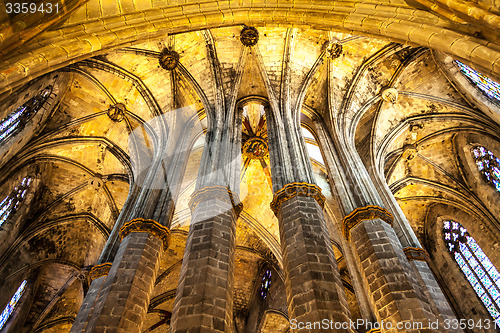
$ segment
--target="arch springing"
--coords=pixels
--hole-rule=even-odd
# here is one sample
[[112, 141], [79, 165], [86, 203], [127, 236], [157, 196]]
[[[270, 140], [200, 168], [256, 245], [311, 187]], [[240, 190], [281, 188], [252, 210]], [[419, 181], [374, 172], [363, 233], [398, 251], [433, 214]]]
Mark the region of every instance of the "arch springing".
[[493, 153], [482, 146], [475, 146], [472, 150], [475, 160], [477, 166], [482, 175], [484, 180], [492, 185], [496, 190], [500, 192], [500, 158], [497, 158]]
[[491, 262], [474, 239], [460, 223], [450, 220], [443, 221], [443, 236], [448, 250], [483, 303], [488, 311], [496, 322], [500, 324], [500, 274], [496, 268]]
[[18, 209], [19, 204], [23, 201], [27, 193], [29, 187], [32, 182], [31, 177], [26, 177], [22, 180], [21, 184], [14, 188], [13, 191], [0, 202], [0, 227], [16, 209]]
[[5, 118], [0, 122], [0, 146], [4, 144], [8, 139], [21, 131], [24, 126], [42, 107], [50, 96], [53, 88], [50, 85], [45, 88], [41, 90], [38, 94], [30, 99]]
[[19, 300], [23, 294], [24, 293], [27, 282], [27, 280], [24, 280], [18, 288], [17, 290], [3, 311], [0, 315], [0, 330], [3, 330], [2, 329], [14, 310], [15, 307]]
[[458, 66], [463, 74], [485, 95], [496, 104], [500, 104], [500, 84], [494, 81], [459, 61], [455, 59], [455, 62]]

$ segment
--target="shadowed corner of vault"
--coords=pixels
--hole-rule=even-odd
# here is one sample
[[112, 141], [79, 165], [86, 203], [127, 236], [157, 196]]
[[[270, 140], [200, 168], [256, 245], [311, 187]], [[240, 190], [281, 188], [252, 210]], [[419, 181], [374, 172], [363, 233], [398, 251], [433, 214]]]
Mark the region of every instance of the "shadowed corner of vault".
[[[188, 160], [196, 145], [204, 145], [203, 150], [207, 149], [205, 141], [206, 119], [201, 118], [194, 105], [175, 109], [152, 118], [135, 128], [131, 133], [128, 141], [134, 184], [141, 189], [161, 190], [168, 189], [175, 201], [175, 207], [178, 203], [180, 190], [183, 185], [183, 173], [179, 171], [186, 168]], [[211, 171], [203, 170], [198, 171], [204, 178], [218, 180], [233, 193], [239, 194], [239, 184], [230, 181], [230, 170], [241, 166], [240, 156], [236, 156], [232, 161], [224, 165], [219, 163], [217, 168]], [[242, 202], [244, 198], [237, 196], [232, 199], [226, 191], [227, 198], [227, 202], [234, 200], [233, 204], [237, 205]], [[214, 217], [205, 215], [204, 218]]]

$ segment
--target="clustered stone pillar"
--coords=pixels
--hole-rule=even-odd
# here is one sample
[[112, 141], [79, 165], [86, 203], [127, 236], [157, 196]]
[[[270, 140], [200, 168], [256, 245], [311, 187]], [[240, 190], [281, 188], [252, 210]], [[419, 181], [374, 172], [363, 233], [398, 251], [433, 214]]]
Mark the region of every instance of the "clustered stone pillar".
[[190, 203], [192, 214], [192, 220], [184, 255], [173, 313], [171, 325], [171, 331], [176, 333], [195, 332], [232, 332], [233, 285], [236, 221], [242, 208], [241, 204], [236, 205], [235, 202], [239, 202], [236, 195], [223, 186], [209, 186], [196, 191], [192, 196]]
[[[319, 187], [313, 184], [303, 183], [292, 183], [287, 185], [275, 194], [271, 207], [278, 217], [283, 258], [289, 317], [300, 322], [320, 322], [326, 319], [336, 322], [349, 322], [349, 312], [339, 272], [331, 244], [322, 209], [325, 199]], [[334, 332], [347, 332], [348, 330], [339, 329]]]
[[170, 236], [169, 230], [154, 220], [136, 218], [124, 224], [120, 231], [121, 242], [112, 265], [107, 264], [98, 266], [93, 270], [94, 278], [92, 284], [97, 288], [93, 288], [86, 297], [85, 304], [93, 304], [92, 316], [85, 322], [78, 322], [73, 326], [72, 331], [77, 332], [140, 332], [142, 323], [147, 313], [147, 309], [159, 266], [162, 252], [168, 248]]
[[[360, 266], [364, 274], [366, 284], [377, 312], [378, 321], [390, 322], [394, 329], [386, 329], [387, 332], [397, 332], [396, 325], [400, 323], [413, 327], [413, 323], [421, 323], [423, 329], [429, 329], [430, 322], [434, 321], [435, 317], [425, 295], [419, 290], [418, 285], [411, 275], [411, 267], [397, 237], [391, 225], [394, 217], [386, 210], [378, 206], [366, 206], [355, 210], [344, 218], [344, 236], [351, 242], [358, 257]], [[408, 328], [405, 332], [421, 332], [421, 330]]]

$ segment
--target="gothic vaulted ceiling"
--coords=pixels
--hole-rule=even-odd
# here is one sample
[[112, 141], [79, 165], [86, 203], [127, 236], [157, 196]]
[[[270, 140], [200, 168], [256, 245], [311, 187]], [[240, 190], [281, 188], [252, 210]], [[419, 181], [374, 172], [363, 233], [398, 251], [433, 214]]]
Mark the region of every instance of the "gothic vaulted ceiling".
[[[472, 17], [450, 3], [435, 13], [428, 10], [423, 1], [355, 1], [295, 2], [293, 8], [281, 2], [226, 2], [212, 1], [206, 3], [138, 1], [67, 1], [68, 16], [49, 19], [40, 31], [26, 24], [26, 37], [17, 39], [7, 33], [20, 18], [11, 17], [8, 25], [1, 26], [0, 91], [4, 107], [0, 111], [2, 119], [22, 103], [23, 99], [51, 83], [56, 89], [45, 109], [41, 111], [40, 121], [0, 148], [1, 199], [28, 174], [35, 180], [21, 210], [0, 229], [0, 282], [14, 291], [27, 270], [37, 275], [36, 300], [28, 311], [26, 328], [34, 332], [61, 332], [69, 329], [88, 286], [87, 269], [95, 264], [125, 202], [134, 178], [130, 135], [159, 115], [181, 111], [185, 117], [198, 116], [198, 135], [193, 141], [172, 226], [173, 243], [164, 257], [144, 329], [155, 327], [172, 308], [190, 217], [188, 201], [194, 188], [204, 142], [205, 108], [215, 102], [217, 81], [209, 63], [215, 59], [220, 63], [223, 90], [229, 95], [236, 73], [242, 73], [237, 99], [253, 96], [267, 98], [269, 92], [278, 93], [286, 48], [292, 50], [289, 62], [294, 74], [289, 85], [295, 93], [304, 92], [303, 112], [311, 117], [319, 116], [329, 125], [341, 118], [346, 136], [350, 137], [367, 169], [393, 192], [410, 223], [425, 243], [428, 219], [438, 207], [453, 207], [483, 226], [498, 226], [499, 206], [494, 206], [493, 193], [485, 189], [480, 196], [470, 190], [471, 184], [481, 185], [473, 175], [473, 162], [464, 147], [469, 142], [482, 142], [500, 154], [499, 124], [489, 118], [452, 85], [442, 69], [442, 55], [425, 47], [449, 52], [494, 76], [500, 73], [495, 19]], [[269, 207], [272, 193], [267, 165], [254, 160], [242, 164], [241, 197], [245, 208], [238, 221], [235, 288], [235, 314], [243, 319], [248, 313], [264, 261], [278, 268], [281, 264], [278, 223]], [[323, 162], [312, 161], [317, 179], [327, 197], [327, 208], [332, 244], [341, 244], [336, 222], [343, 218]], [[265, 332], [286, 331], [285, 309], [276, 301], [275, 311], [262, 327]], [[180, 66], [171, 72], [159, 67], [158, 54], [167, 46], [180, 55]], [[250, 49], [240, 43], [241, 23], [256, 25], [260, 42]], [[331, 58], [325, 50], [329, 42], [342, 44], [342, 55]], [[389, 87], [395, 88], [399, 95], [395, 101], [382, 100], [382, 92]], [[488, 1], [477, 1], [477, 8], [497, 12]], [[122, 105], [120, 118], [113, 119], [113, 106]], [[0, 304], [6, 304], [9, 295], [0, 295]], [[342, 261], [342, 252], [336, 248], [337, 260]], [[279, 23], [296, 28], [278, 27]]]

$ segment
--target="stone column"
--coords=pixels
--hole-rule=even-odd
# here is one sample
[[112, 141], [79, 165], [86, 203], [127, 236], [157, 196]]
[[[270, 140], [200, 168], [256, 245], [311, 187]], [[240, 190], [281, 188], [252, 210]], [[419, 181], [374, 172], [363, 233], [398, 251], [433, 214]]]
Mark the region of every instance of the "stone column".
[[364, 274], [365, 284], [371, 296], [371, 300], [376, 310], [378, 322], [390, 322], [394, 329], [387, 329], [383, 332], [397, 332], [396, 326], [399, 322], [410, 326], [414, 323], [421, 323], [422, 328], [416, 329], [406, 329], [405, 332], [429, 332], [430, 323], [436, 320], [425, 294], [412, 274], [412, 269], [402, 248], [395, 232], [391, 225], [393, 219], [392, 215], [383, 208], [376, 206], [366, 206], [355, 210], [343, 219], [343, 235], [350, 241], [358, 258], [360, 266]]
[[102, 285], [102, 289], [96, 302], [93, 315], [88, 324], [85, 331], [92, 332], [140, 332], [141, 326], [146, 315], [150, 296], [154, 286], [162, 252], [168, 248], [170, 236], [169, 230], [155, 221], [138, 218], [126, 223], [120, 230], [121, 243], [110, 270]]
[[[334, 322], [349, 322], [349, 310], [322, 209], [325, 199], [317, 185], [313, 184], [314, 180], [311, 163], [306, 150], [300, 127], [295, 116], [291, 115], [286, 102], [282, 100], [281, 109], [278, 102], [271, 99], [271, 107], [266, 107], [266, 115], [274, 196], [271, 207], [279, 221], [281, 243], [287, 295], [288, 311], [291, 322], [320, 322], [325, 319]], [[348, 329], [334, 329], [333, 332], [348, 332]]]
[[236, 195], [223, 186], [208, 186], [196, 191], [193, 195], [190, 204], [192, 212], [192, 219], [182, 265], [173, 313], [171, 331], [176, 333], [195, 332], [232, 332], [233, 312], [233, 279], [236, 229], [236, 220], [242, 208], [241, 204], [237, 205], [234, 203], [239, 201]]
[[[378, 173], [376, 167], [369, 168], [371, 177], [375, 185], [379, 190], [381, 198], [385, 205], [392, 213], [394, 217], [393, 227], [403, 247], [416, 279], [427, 298], [434, 314], [442, 325], [446, 319], [452, 320], [457, 318], [452, 309], [443, 292], [439, 286], [428, 264], [430, 259], [428, 254], [422, 247], [417, 237], [387, 184], [380, 173]], [[460, 328], [455, 332], [463, 332]]]
[[[333, 322], [349, 322], [349, 312], [343, 288], [322, 209], [325, 199], [318, 186], [306, 183], [293, 183], [287, 185], [276, 193], [271, 206], [279, 221], [281, 242], [285, 275], [285, 284], [287, 293], [288, 313], [291, 320], [304, 323], [309, 322], [320, 322], [326, 319]], [[348, 332], [348, 330], [336, 329], [333, 332]], [[317, 330], [303, 330], [310, 333]]]
[[[389, 322], [394, 326], [394, 330], [384, 330], [388, 332], [395, 332], [396, 325], [401, 322], [410, 324], [414, 322], [421, 322], [423, 330], [430, 331], [430, 323], [436, 321], [439, 317], [436, 313], [434, 303], [416, 275], [404, 252], [399, 238], [394, 228], [394, 217], [384, 208], [384, 203], [378, 190], [356, 152], [350, 146], [350, 141], [344, 138], [336, 127], [332, 125], [333, 137], [325, 130], [322, 136], [330, 143], [329, 147], [332, 151], [331, 158], [326, 162], [335, 164], [328, 169], [335, 169], [343, 180], [333, 182], [337, 193], [344, 193], [339, 198], [342, 207], [346, 215], [342, 223], [344, 236], [349, 241], [372, 308], [378, 322]], [[422, 332], [418, 330], [408, 330], [408, 332]]]
[[84, 299], [77, 316], [75, 320], [71, 329], [71, 332], [80, 332], [84, 331], [87, 324], [90, 316], [94, 308], [95, 303], [102, 289], [105, 279], [108, 274], [112, 264], [107, 262], [102, 264], [95, 265], [90, 272], [90, 284], [89, 289]]

